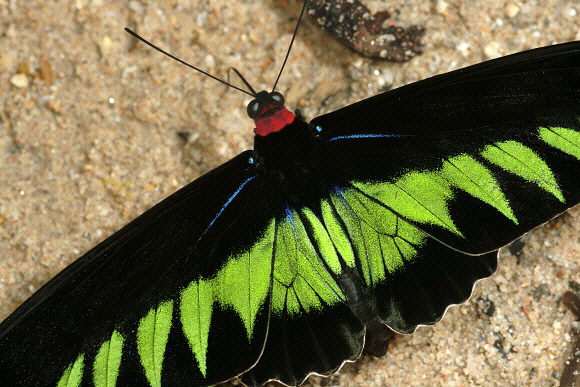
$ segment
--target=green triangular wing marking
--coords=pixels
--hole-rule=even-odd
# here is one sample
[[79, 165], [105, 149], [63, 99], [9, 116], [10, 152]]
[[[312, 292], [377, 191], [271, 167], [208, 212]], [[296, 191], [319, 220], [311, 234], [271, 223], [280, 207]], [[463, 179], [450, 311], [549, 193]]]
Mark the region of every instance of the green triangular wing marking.
[[580, 160], [580, 132], [570, 129], [559, 127], [549, 127], [551, 128], [539, 127], [539, 135], [542, 140], [548, 144], [562, 151], [575, 157]]
[[208, 340], [213, 304], [213, 291], [211, 281], [200, 280], [192, 282], [182, 293], [180, 300], [180, 319], [184, 333], [187, 338], [191, 349], [195, 357], [202, 375], [206, 376], [207, 369], [206, 358], [208, 346]]
[[441, 174], [449, 183], [490, 205], [494, 207], [517, 225], [518, 222], [511, 208], [498, 183], [489, 170], [470, 156], [463, 154], [452, 158], [444, 162]]
[[453, 192], [447, 182], [435, 173], [411, 171], [400, 178], [394, 183], [380, 182], [352, 182], [353, 186], [382, 203], [395, 212], [400, 214], [408, 219], [422, 223], [437, 225], [449, 230], [462, 237], [461, 232], [457, 229], [449, 213], [447, 203], [453, 196]]
[[180, 317], [184, 332], [202, 375], [207, 376], [207, 355], [213, 305], [216, 300], [222, 307], [233, 309], [240, 318], [246, 329], [248, 343], [252, 339], [257, 315], [260, 309], [265, 303], [271, 283], [272, 255], [274, 237], [275, 221], [272, 220], [257, 242], [247, 250], [230, 257], [214, 278], [194, 281], [181, 293], [180, 304]]
[[562, 202], [566, 202], [554, 177], [552, 172], [546, 163], [531, 149], [516, 141], [506, 141], [486, 146], [482, 152], [482, 156], [492, 163], [497, 165], [507, 171], [515, 174], [526, 180], [536, 184], [540, 187], [553, 195]]
[[333, 272], [337, 275], [341, 274], [342, 268], [337, 254], [328, 232], [322, 223], [314, 213], [308, 208], [302, 209], [302, 213], [310, 225], [313, 239], [313, 241], [318, 248], [321, 257]]
[[96, 387], [115, 387], [117, 379], [122, 355], [123, 343], [124, 339], [120, 333], [114, 330], [111, 339], [102, 344], [95, 358], [93, 368], [93, 382]]
[[423, 232], [355, 189], [336, 190], [331, 195], [331, 202], [345, 227], [360, 263], [359, 267], [368, 286], [372, 287], [385, 280], [388, 273], [392, 274], [404, 268], [404, 261], [411, 262], [417, 255], [418, 249], [424, 242], [427, 236]]
[[57, 384], [57, 387], [76, 387], [80, 386], [82, 379], [83, 375], [84, 361], [84, 354], [81, 354], [75, 361], [75, 362], [67, 367]]
[[214, 283], [218, 289], [217, 298], [222, 306], [231, 306], [241, 318], [247, 331], [248, 339], [252, 338], [255, 320], [259, 310], [264, 303], [268, 294], [271, 282], [272, 254], [274, 239], [275, 221], [272, 220], [264, 233], [259, 239], [249, 250], [229, 259], [224, 267], [219, 273]]
[[272, 295], [272, 312], [278, 314], [296, 315], [303, 311], [308, 312], [321, 309], [324, 303], [331, 305], [344, 301], [344, 296], [328, 269], [335, 264], [336, 251], [332, 253], [330, 257], [321, 257], [317, 251], [328, 251], [330, 246], [320, 247], [319, 242], [330, 243], [330, 237], [321, 235], [326, 233], [319, 219], [314, 220], [315, 215], [308, 210], [302, 211], [311, 228], [318, 228], [314, 233], [318, 234], [319, 240], [307, 232], [305, 227], [297, 212], [288, 208], [286, 217], [277, 223], [275, 251], [274, 276]]
[[324, 199], [321, 202], [321, 209], [324, 225], [336, 250], [347, 265], [353, 269], [356, 265], [355, 257], [351, 245], [345, 232], [341, 226], [328, 200]]
[[145, 371], [145, 375], [152, 387], [161, 387], [161, 376], [163, 359], [171, 325], [172, 317], [173, 305], [172, 301], [162, 302], [156, 309], [151, 309], [147, 315], [141, 319], [138, 326], [137, 333], [137, 347], [141, 363]]

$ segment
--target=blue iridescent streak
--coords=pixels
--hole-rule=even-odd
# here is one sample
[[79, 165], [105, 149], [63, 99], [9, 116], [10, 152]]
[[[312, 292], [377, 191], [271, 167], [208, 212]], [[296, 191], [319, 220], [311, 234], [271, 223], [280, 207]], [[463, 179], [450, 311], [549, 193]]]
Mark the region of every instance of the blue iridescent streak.
[[292, 211], [289, 205], [287, 205], [285, 206], [286, 220], [291, 222], [293, 217]]
[[394, 138], [411, 137], [415, 137], [414, 135], [400, 134], [355, 134], [351, 135], [347, 135], [334, 137], [327, 140], [327, 142], [329, 142], [346, 139], [353, 139], [376, 138]]
[[201, 235], [198, 239], [198, 241], [202, 239], [215, 222], [227, 207], [239, 193], [244, 187], [247, 183], [254, 179], [257, 176], [251, 176], [242, 183], [238, 188], [228, 199], [217, 214], [209, 224], [208, 226]]
[[342, 196], [342, 192], [341, 188], [337, 187], [339, 186], [335, 186], [333, 187], [332, 187], [331, 191], [338, 196]]
[[297, 234], [294, 222], [293, 221], [293, 215], [292, 208], [287, 204], [285, 207], [286, 217], [285, 217], [287, 222], [291, 225], [293, 233], [296, 238]]
[[334, 186], [332, 189], [332, 193], [335, 194], [338, 199], [345, 205], [350, 209], [351, 209], [351, 205], [348, 202], [344, 196], [344, 194], [342, 188], [338, 186]]

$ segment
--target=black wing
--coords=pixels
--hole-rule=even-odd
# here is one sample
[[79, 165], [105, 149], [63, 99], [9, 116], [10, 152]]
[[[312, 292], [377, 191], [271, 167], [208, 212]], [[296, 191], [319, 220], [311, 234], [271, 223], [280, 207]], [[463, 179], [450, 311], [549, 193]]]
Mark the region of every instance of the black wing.
[[[251, 367], [262, 353], [268, 325], [269, 305], [267, 292], [249, 313], [253, 317], [251, 338], [247, 333], [247, 322], [235, 308], [219, 307], [212, 291], [228, 284], [228, 279], [223, 277], [221, 285], [209, 281], [226, 266], [264, 235], [277, 199], [270, 196], [253, 164], [253, 153], [248, 151], [183, 188], [148, 211], [81, 257], [39, 290], [0, 325], [0, 378], [3, 385], [19, 386], [74, 385], [155, 385], [211, 384], [229, 379]], [[238, 280], [238, 292], [249, 290]], [[205, 319], [207, 324], [190, 324], [194, 320]], [[270, 275], [265, 280], [269, 290]], [[248, 253], [246, 262], [254, 257]]]
[[580, 42], [572, 42], [528, 51], [493, 60], [412, 84], [362, 101], [314, 119], [311, 124], [319, 127], [328, 147], [325, 152], [332, 154], [339, 173], [335, 179], [381, 202], [443, 243], [468, 254], [480, 254], [495, 250], [574, 205], [580, 201], [580, 121]]

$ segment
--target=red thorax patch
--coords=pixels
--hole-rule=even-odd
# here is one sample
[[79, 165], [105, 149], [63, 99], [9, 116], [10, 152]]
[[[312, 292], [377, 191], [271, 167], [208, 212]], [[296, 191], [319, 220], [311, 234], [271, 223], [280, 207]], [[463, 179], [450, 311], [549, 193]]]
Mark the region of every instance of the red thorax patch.
[[283, 106], [271, 104], [265, 107], [258, 115], [254, 121], [256, 126], [255, 133], [260, 136], [265, 136], [271, 133], [279, 131], [294, 121], [295, 115]]

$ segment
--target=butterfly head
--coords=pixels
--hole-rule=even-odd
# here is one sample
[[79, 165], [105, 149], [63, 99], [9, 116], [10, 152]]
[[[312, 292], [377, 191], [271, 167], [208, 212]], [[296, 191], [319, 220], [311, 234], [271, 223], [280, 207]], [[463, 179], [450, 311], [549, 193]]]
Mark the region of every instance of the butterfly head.
[[275, 91], [272, 92], [262, 91], [255, 95], [255, 99], [250, 102], [247, 107], [248, 116], [253, 119], [256, 125], [255, 134], [261, 136], [265, 136], [271, 133], [279, 131], [294, 121], [295, 115], [284, 107], [284, 97], [279, 93]]

